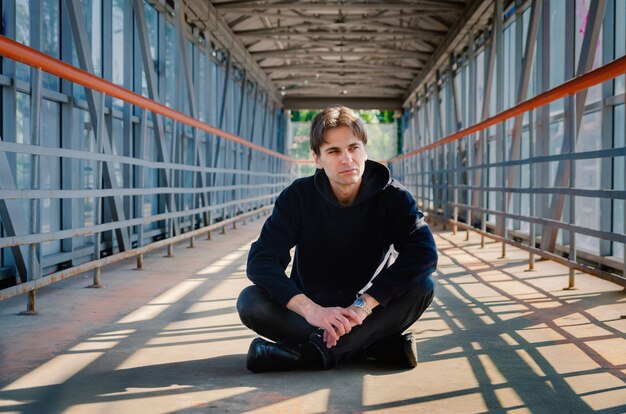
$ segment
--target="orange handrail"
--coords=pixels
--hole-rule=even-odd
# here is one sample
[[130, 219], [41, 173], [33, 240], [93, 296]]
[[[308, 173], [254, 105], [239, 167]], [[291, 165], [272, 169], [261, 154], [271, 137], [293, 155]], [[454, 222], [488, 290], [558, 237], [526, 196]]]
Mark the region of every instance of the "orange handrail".
[[572, 79], [558, 86], [491, 117], [474, 125], [447, 136], [437, 141], [402, 155], [392, 158], [389, 162], [395, 162], [429, 150], [436, 147], [455, 141], [468, 135], [479, 131], [543, 105], [590, 87], [609, 80], [626, 73], [626, 55], [613, 61], [603, 66], [578, 77]]
[[300, 163], [300, 161], [250, 142], [242, 138], [212, 126], [124, 88], [36, 50], [0, 35], [0, 55], [36, 68], [40, 68], [44, 71], [88, 88], [93, 89], [132, 104], [173, 119], [207, 132], [292, 163]]

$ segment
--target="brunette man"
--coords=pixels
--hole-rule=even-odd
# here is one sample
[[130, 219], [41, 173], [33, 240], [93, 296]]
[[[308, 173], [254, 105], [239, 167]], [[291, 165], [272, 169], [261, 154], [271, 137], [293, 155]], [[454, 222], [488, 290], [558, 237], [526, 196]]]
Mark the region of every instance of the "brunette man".
[[[310, 145], [317, 170], [314, 176], [296, 180], [277, 197], [273, 212], [264, 225], [260, 237], [252, 246], [248, 257], [247, 274], [253, 285], [243, 290], [238, 299], [237, 307], [242, 323], [273, 342], [258, 338], [251, 343], [247, 357], [247, 368], [254, 372], [288, 370], [301, 368], [330, 369], [346, 358], [370, 358], [409, 368], [418, 364], [415, 342], [411, 334], [403, 334], [422, 314], [432, 301], [434, 292], [433, 274], [437, 263], [436, 246], [430, 230], [410, 193], [392, 177], [385, 166], [367, 159], [365, 125], [351, 109], [339, 106], [328, 108], [316, 116], [311, 124]], [[296, 246], [290, 278], [284, 273], [291, 259], [290, 250]], [[392, 264], [390, 257], [391, 245], [399, 253]]]

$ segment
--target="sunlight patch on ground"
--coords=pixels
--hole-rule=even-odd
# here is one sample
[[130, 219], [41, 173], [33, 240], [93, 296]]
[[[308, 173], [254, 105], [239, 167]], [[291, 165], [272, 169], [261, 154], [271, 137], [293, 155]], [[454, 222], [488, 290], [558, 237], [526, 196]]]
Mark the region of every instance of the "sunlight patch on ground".
[[626, 339], [622, 338], [613, 338], [609, 339], [604, 339], [592, 341], [587, 341], [586, 344], [592, 348], [606, 360], [613, 365], [616, 366], [626, 365]]
[[200, 301], [192, 304], [185, 312], [187, 314], [199, 313], [204, 312], [214, 311], [222, 309], [226, 309], [234, 307], [236, 303], [236, 299], [225, 299], [221, 300], [215, 299], [217, 300]]
[[76, 405], [68, 408], [63, 414], [76, 414], [111, 413], [115, 412], [122, 413], [136, 413], [145, 412], [146, 407], [150, 407], [150, 414], [164, 414], [189, 409], [211, 409], [207, 404], [249, 392], [255, 388], [249, 387], [237, 387], [221, 389], [191, 392], [176, 392], [169, 395], [162, 395], [150, 397], [133, 398], [111, 401], [96, 402]]
[[1, 391], [5, 391], [29, 388], [42, 387], [53, 385], [62, 384], [94, 361], [104, 353], [102, 352], [83, 352], [81, 353], [60, 355], [45, 363], [39, 367], [10, 384]]
[[330, 390], [328, 389], [322, 389], [317, 391], [285, 400], [249, 411], [244, 412], [247, 414], [272, 414], [276, 413], [287, 414], [317, 414], [326, 413], [328, 410], [328, 405]]
[[[509, 388], [502, 388], [494, 390], [494, 392], [502, 408], [510, 408], [515, 407], [524, 406], [524, 403], [516, 391], [512, 388], [508, 387]], [[524, 412], [530, 412], [527, 408]]]
[[149, 320], [152, 320], [173, 304], [179, 301], [188, 294], [206, 281], [206, 279], [189, 279], [178, 284], [145, 305], [133, 311], [121, 319], [116, 323], [120, 324], [131, 323]]
[[196, 274], [201, 275], [210, 275], [218, 273], [222, 271], [227, 267], [239, 259], [247, 253], [249, 249], [249, 245], [247, 244], [237, 250], [219, 259], [215, 262], [201, 270]]
[[[421, 378], [427, 378], [427, 385], [415, 381], [414, 370], [409, 370], [391, 375], [376, 375], [372, 374], [363, 376], [363, 392], [362, 403], [364, 407], [386, 405], [403, 400], [421, 399], [428, 400], [434, 399], [431, 393], [435, 388], [440, 395], [469, 393], [478, 390], [479, 384], [468, 358], [464, 357], [458, 357], [434, 361], [420, 362], [417, 369]], [[446, 371], [446, 375], [440, 374]]]
[[565, 344], [561, 345], [555, 345], [536, 348], [542, 355], [552, 366], [556, 372], [561, 374], [566, 373], [580, 372], [599, 368], [599, 365], [594, 361], [583, 351], [574, 344]]

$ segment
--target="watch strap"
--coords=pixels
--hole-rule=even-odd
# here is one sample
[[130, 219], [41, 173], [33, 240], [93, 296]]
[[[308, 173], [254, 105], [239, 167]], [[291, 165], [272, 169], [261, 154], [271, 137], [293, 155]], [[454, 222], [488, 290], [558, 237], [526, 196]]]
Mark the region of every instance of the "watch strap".
[[367, 302], [363, 296], [358, 296], [354, 303], [355, 306], [361, 309], [365, 310], [365, 311], [368, 316], [371, 315], [372, 311]]

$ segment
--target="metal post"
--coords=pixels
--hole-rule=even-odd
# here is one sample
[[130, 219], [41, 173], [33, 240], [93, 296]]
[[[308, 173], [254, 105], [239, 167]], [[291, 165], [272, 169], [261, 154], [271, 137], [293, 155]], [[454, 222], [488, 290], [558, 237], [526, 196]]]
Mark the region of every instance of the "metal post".
[[[499, 114], [504, 108], [503, 92], [504, 88], [504, 67], [503, 24], [502, 20], [503, 12], [503, 0], [496, 0], [495, 27], [497, 40], [496, 49], [497, 90], [496, 97], [496, 110]], [[500, 161], [505, 162], [506, 158], [506, 134], [504, 122], [499, 122], [496, 127], [496, 139], [497, 153], [500, 158]], [[507, 236], [506, 232], [507, 224], [506, 216], [498, 216], [496, 220], [498, 232], [505, 240]], [[506, 196], [505, 191], [499, 191], [498, 196], [500, 211], [506, 215]], [[504, 188], [506, 184], [506, 168], [502, 165], [499, 183], [500, 187]], [[502, 241], [501, 250], [501, 258], [506, 258], [506, 243]]]
[[[576, 139], [577, 135], [576, 130], [576, 101], [574, 95], [569, 95], [567, 99], [567, 104], [565, 114], [565, 122], [569, 123], [570, 127], [570, 134], [563, 139], [569, 139], [569, 146], [570, 154], [576, 153]], [[576, 162], [573, 158], [567, 161], [569, 169], [569, 188], [571, 192], [569, 196], [569, 223], [575, 226], [575, 206], [576, 200], [573, 191], [575, 188], [575, 170]], [[569, 230], [569, 262], [576, 262], [576, 232], [573, 230]], [[569, 277], [567, 290], [575, 289], [575, 268], [569, 267]]]
[[[453, 181], [453, 220], [452, 231], [453, 235], [457, 235], [458, 223], [458, 205], [459, 201], [458, 192], [459, 192], [458, 188], [460, 181], [459, 177], [461, 165], [460, 162], [461, 139], [455, 143], [451, 143], [450, 148], [452, 149], [453, 169], [452, 177]], [[460, 130], [462, 124], [461, 119], [459, 96], [454, 79], [454, 72], [452, 68], [452, 55], [450, 59], [449, 79], [451, 96], [448, 93], [448, 98], [452, 98], [453, 111], [455, 131]], [[456, 151], [453, 149], [456, 145]]]
[[[435, 207], [435, 193], [436, 195], [435, 182], [434, 163], [428, 161], [432, 161], [435, 156], [431, 154], [436, 154], [436, 147], [433, 151], [425, 152], [423, 154], [422, 161], [424, 166], [423, 171], [428, 171], [430, 177], [426, 176], [421, 177], [424, 184], [424, 189], [428, 194], [428, 205], [426, 209], [431, 213], [434, 213]], [[434, 132], [431, 128], [429, 116], [430, 116], [428, 93], [428, 86], [425, 84], [423, 95], [423, 104], [424, 130], [427, 134], [427, 143], [431, 143], [435, 140], [433, 136]]]
[[[103, 150], [104, 107], [105, 93], [98, 93], [95, 98], [96, 100], [96, 114], [97, 118], [95, 134], [96, 134], [96, 153], [101, 154]], [[96, 161], [96, 168], [94, 182], [94, 189], [98, 189], [102, 188], [103, 172], [102, 160]], [[102, 198], [98, 196], [94, 197], [95, 210], [94, 225], [101, 225], [102, 217]], [[101, 245], [101, 234], [98, 232], [94, 232], [94, 260], [100, 259]], [[93, 284], [88, 287], [93, 288], [102, 288], [100, 279], [101, 273], [100, 267], [94, 268]]]
[[[31, 131], [31, 144], [35, 146], [40, 146], [41, 108], [41, 98], [42, 72], [40, 68], [33, 68], [31, 71], [31, 117], [30, 121]], [[39, 257], [40, 251], [36, 242], [29, 245], [29, 280], [36, 280], [41, 276], [40, 259]], [[40, 234], [40, 200], [34, 197], [30, 201], [30, 224], [31, 234]], [[30, 183], [31, 189], [35, 190], [39, 189], [40, 185], [39, 169], [40, 165], [40, 156], [33, 154], [31, 157], [31, 170]], [[26, 311], [22, 314], [32, 315], [36, 314], [36, 291], [34, 290], [28, 294]]]
[[[468, 95], [464, 102], [465, 105], [469, 105], [467, 125], [472, 125], [476, 122], [477, 114], [477, 107], [475, 107], [477, 93], [476, 88], [476, 42], [474, 29], [470, 29], [469, 36], [469, 63], [468, 72], [464, 82], [468, 82], [469, 91]], [[465, 185], [471, 186], [472, 184], [470, 177], [472, 173], [471, 167], [475, 165], [474, 143], [476, 134], [471, 134], [465, 138], [466, 170], [466, 175]], [[473, 227], [472, 214], [472, 202], [474, 190], [469, 187], [466, 192], [466, 202], [467, 206], [466, 213], [466, 222], [467, 226], [465, 234], [465, 241], [469, 241], [470, 235], [470, 228]], [[464, 91], [468, 89], [463, 87]]]
[[[171, 127], [171, 139], [169, 151], [172, 163], [176, 163], [177, 151], [178, 122], [174, 120]], [[166, 222], [168, 233], [165, 237], [172, 237], [179, 233], [175, 230], [178, 228], [178, 218], [174, 218], [170, 217]], [[173, 168], [168, 171], [169, 179], [169, 185], [167, 186], [169, 190], [176, 187], [176, 169]], [[178, 205], [179, 203], [175, 194], [170, 191], [168, 191], [165, 198], [170, 200], [169, 205]], [[173, 213], [170, 209], [169, 214]], [[181, 130], [183, 129], [181, 125]]]
[[[141, 159], [145, 159], [146, 153], [147, 125], [147, 117], [148, 111], [144, 109], [141, 114], [141, 119], [140, 132], [138, 141], [139, 147], [139, 155]], [[138, 188], [143, 188], [144, 184], [145, 167], [141, 166], [138, 166], [137, 178]], [[146, 224], [142, 223], [138, 226], [137, 247], [142, 247], [144, 240], [144, 225]], [[143, 194], [138, 197], [138, 217], [143, 219], [144, 215], [143, 207], [144, 203], [144, 197]], [[143, 270], [143, 254], [139, 254], [137, 257], [137, 270]]]
[[[454, 170], [453, 177], [454, 177], [453, 186], [454, 190], [453, 195], [453, 205], [454, 203], [453, 212], [453, 217], [452, 234], [455, 235], [457, 234], [458, 212], [458, 184], [460, 180], [458, 180], [458, 171], [459, 165], [458, 158], [458, 151], [453, 154], [453, 158], [454, 162], [453, 166]], [[457, 148], [459, 147], [457, 144]]]
[[486, 211], [489, 205], [488, 200], [489, 193], [486, 191], [488, 184], [488, 179], [489, 169], [485, 166], [492, 161], [488, 157], [489, 134], [488, 130], [483, 134], [481, 134], [479, 140], [482, 140], [482, 148], [483, 171], [480, 178], [482, 190], [480, 193], [481, 213], [481, 240], [480, 247], [485, 248], [486, 217], [487, 217]]
[[[447, 188], [447, 171], [446, 173], [447, 159], [446, 155], [447, 144], [439, 146], [441, 154], [437, 159], [439, 182], [439, 201], [442, 211], [442, 230], [446, 231], [447, 227], [448, 216], [447, 205], [447, 197], [448, 193]], [[436, 123], [438, 131], [437, 138], [440, 139], [444, 137], [444, 132], [443, 121], [441, 111], [441, 95], [442, 89], [438, 82], [443, 82], [440, 72], [437, 75], [437, 84], [435, 85], [434, 92], [436, 97], [435, 102], [434, 114], [436, 118]]]
[[[176, 162], [177, 151], [176, 150], [178, 127], [178, 122], [173, 121], [172, 125], [170, 153], [172, 162]], [[176, 228], [178, 228], [178, 218], [169, 218], [166, 223], [168, 233], [166, 237], [170, 238], [176, 235]], [[169, 183], [173, 186], [169, 188], [176, 187], [175, 180], [175, 170], [173, 167], [169, 172]], [[173, 243], [168, 244], [166, 257], [171, 258], [175, 257], [173, 250]], [[171, 192], [167, 196], [170, 200], [170, 206], [178, 205], [175, 195]]]
[[[534, 248], [535, 246], [535, 224], [533, 221], [535, 214], [535, 197], [534, 188], [535, 166], [533, 159], [535, 152], [535, 138], [534, 115], [535, 111], [531, 110], [529, 113], [529, 160], [530, 158], [529, 167], [529, 201], [530, 205], [529, 218], [529, 247]], [[529, 253], [529, 263], [527, 271], [533, 271], [535, 267], [535, 261], [534, 254], [531, 250]]]
[[[423, 178], [424, 172], [422, 162], [423, 158], [423, 154], [419, 154], [414, 157], [415, 159], [414, 163], [416, 170], [416, 189], [418, 196], [418, 207], [421, 202], [421, 209], [425, 211], [425, 200], [423, 184]], [[417, 148], [424, 138], [424, 135], [422, 131], [423, 127], [423, 122], [420, 122], [420, 118], [423, 114], [422, 108], [418, 104], [419, 96], [416, 96], [415, 105], [415, 114], [416, 122], [417, 138], [413, 149]]]

